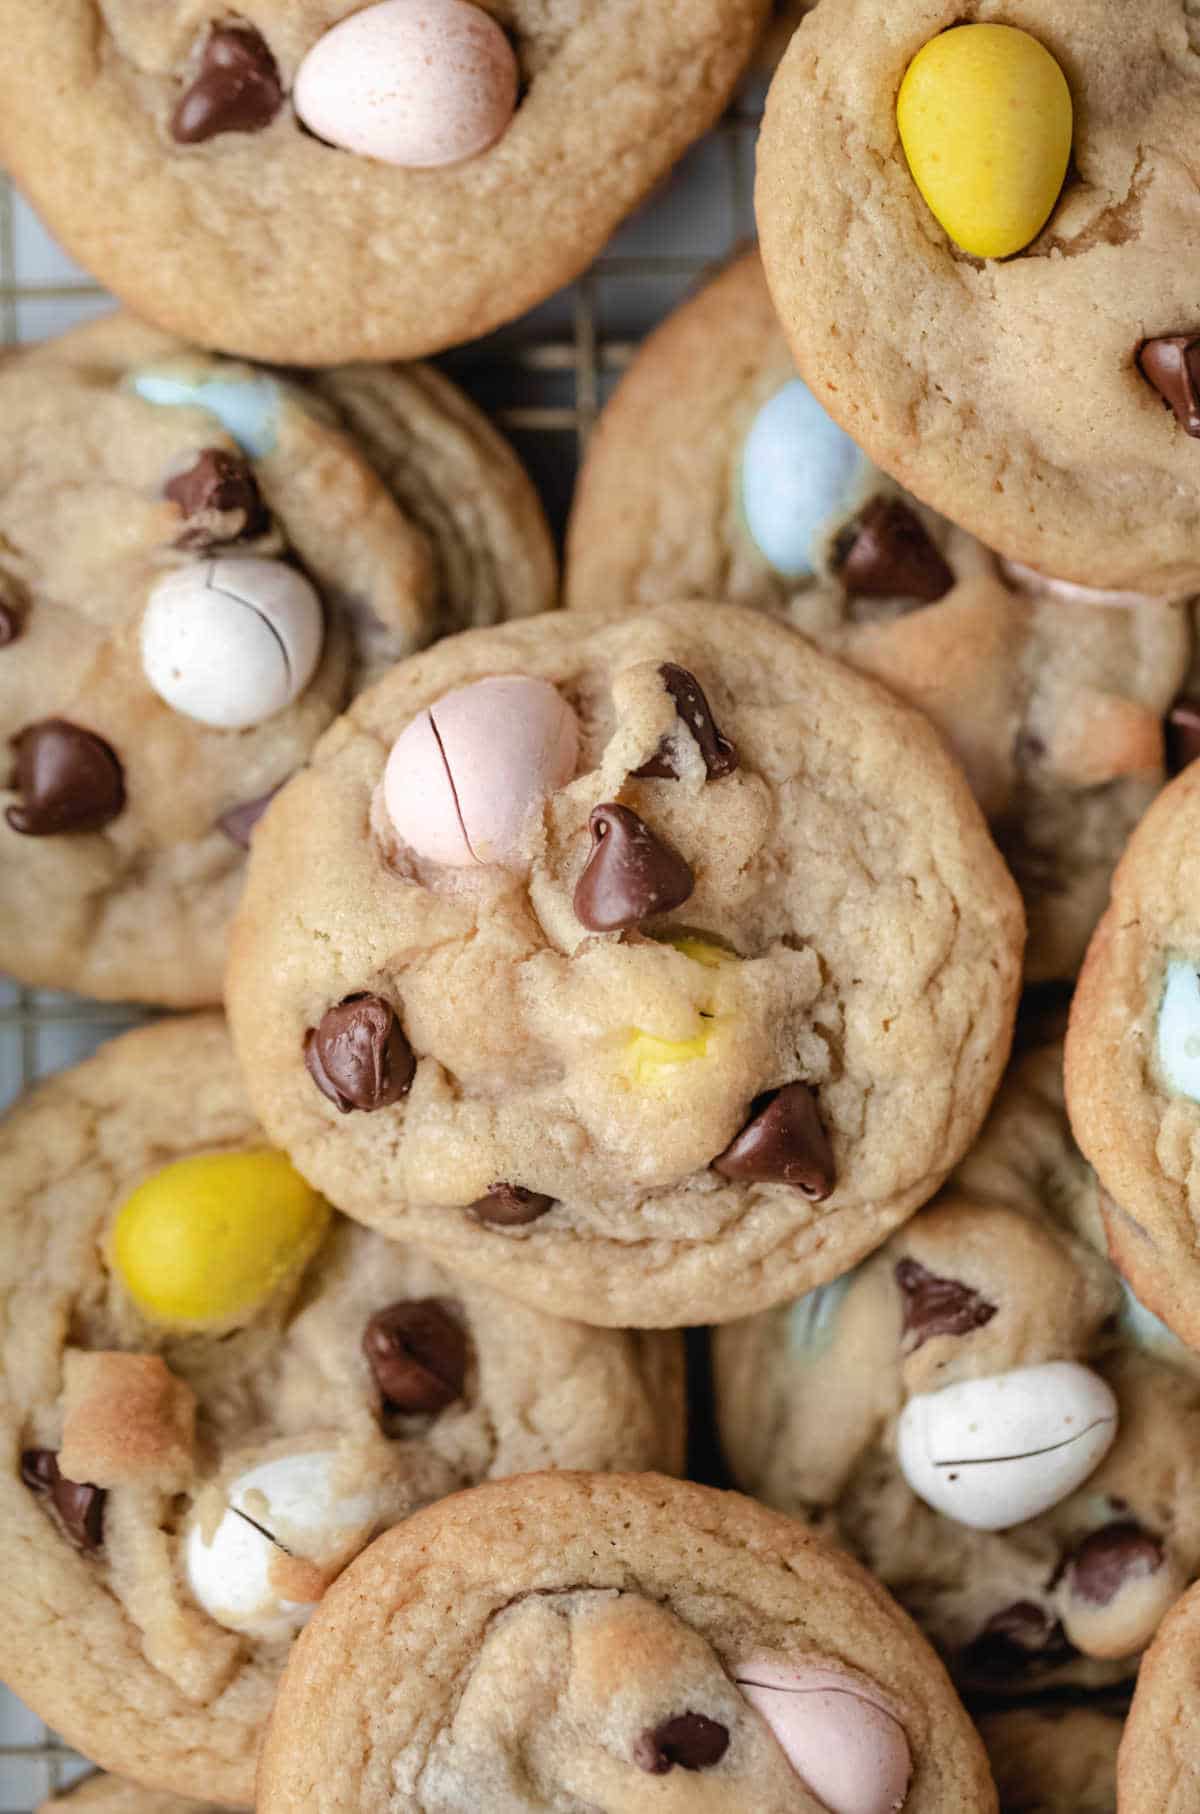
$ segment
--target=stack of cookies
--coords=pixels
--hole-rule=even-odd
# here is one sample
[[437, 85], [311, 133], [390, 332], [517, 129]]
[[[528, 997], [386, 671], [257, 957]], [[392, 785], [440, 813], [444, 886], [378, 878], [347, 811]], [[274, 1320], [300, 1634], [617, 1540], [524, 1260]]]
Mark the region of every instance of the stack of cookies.
[[[1180, 0], [903, 1], [581, 0], [249, 0], [235, 12], [174, 0], [0, 0], [0, 151], [53, 230], [126, 308], [0, 363], [0, 732], [12, 755], [0, 831], [0, 966], [21, 985], [171, 1011], [34, 1089], [0, 1125], [0, 1677], [100, 1771], [49, 1805], [72, 1814], [688, 1814], [1200, 1814], [1200, 856], [1200, 450], [1200, 205], [1186, 145], [1200, 94], [1200, 26]], [[646, 339], [600, 419], [575, 489], [562, 564], [533, 482], [482, 409], [423, 359], [511, 320], [577, 275], [755, 69], [771, 79], [756, 168], [759, 234]]]

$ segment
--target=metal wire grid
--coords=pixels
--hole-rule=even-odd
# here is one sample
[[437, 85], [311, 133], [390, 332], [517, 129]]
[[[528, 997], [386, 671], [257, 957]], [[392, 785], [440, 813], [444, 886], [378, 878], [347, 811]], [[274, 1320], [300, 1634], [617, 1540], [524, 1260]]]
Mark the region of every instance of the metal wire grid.
[[[562, 529], [576, 467], [603, 403], [641, 338], [693, 287], [700, 275], [752, 235], [753, 145], [761, 110], [761, 92], [748, 91], [709, 137], [693, 148], [669, 182], [615, 238], [605, 253], [584, 276], [521, 322], [440, 362], [505, 427], [537, 480], [556, 530]], [[106, 307], [105, 293], [66, 259], [0, 173], [0, 342], [9, 345], [61, 331]], [[143, 1011], [52, 992], [26, 990], [0, 975], [0, 1106], [12, 1101], [35, 1080], [83, 1059], [108, 1037], [147, 1018]], [[0, 1688], [0, 1814], [28, 1814], [45, 1798], [76, 1779], [86, 1769], [81, 1760], [11, 1694]]]

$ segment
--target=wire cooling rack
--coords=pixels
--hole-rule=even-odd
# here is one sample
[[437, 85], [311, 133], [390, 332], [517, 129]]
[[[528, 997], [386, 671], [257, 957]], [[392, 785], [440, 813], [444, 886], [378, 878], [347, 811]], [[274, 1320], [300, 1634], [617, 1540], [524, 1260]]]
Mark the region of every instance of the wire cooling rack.
[[[761, 111], [762, 85], [756, 82], [711, 134], [696, 145], [650, 202], [618, 232], [604, 254], [582, 278], [512, 326], [437, 361], [505, 428], [539, 486], [551, 521], [561, 536], [578, 461], [600, 409], [637, 344], [692, 288], [701, 274], [753, 234], [752, 190], [754, 143]], [[109, 309], [113, 303], [53, 242], [27, 205], [0, 174], [0, 338], [7, 345], [51, 336]], [[137, 1010], [44, 991], [26, 991], [0, 976], [0, 1107], [35, 1080], [81, 1060], [111, 1035], [146, 1018]], [[76, 1779], [86, 1766], [35, 1716], [0, 1687], [0, 1814], [28, 1814], [47, 1796]]]

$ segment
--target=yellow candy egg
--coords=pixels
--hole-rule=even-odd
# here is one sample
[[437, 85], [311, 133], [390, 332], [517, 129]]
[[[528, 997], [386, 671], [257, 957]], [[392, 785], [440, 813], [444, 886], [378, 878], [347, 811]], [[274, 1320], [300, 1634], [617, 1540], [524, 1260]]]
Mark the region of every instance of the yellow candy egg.
[[149, 1318], [168, 1325], [203, 1328], [247, 1318], [306, 1263], [324, 1236], [330, 1217], [329, 1205], [299, 1175], [282, 1152], [264, 1149], [246, 1152], [200, 1154], [170, 1164], [146, 1179], [126, 1200], [117, 1214], [111, 1240], [111, 1262], [133, 1300]]
[[670, 936], [664, 940], [686, 957], [708, 968], [719, 968], [737, 961], [735, 955], [729, 951], [697, 936], [691, 934]]
[[1028, 246], [1045, 224], [1061, 190], [1071, 150], [1073, 115], [1070, 91], [1059, 64], [1039, 41], [1019, 28], [994, 24], [969, 24], [949, 29], [926, 43], [910, 63], [899, 92], [896, 111], [899, 134], [914, 182], [941, 226], [962, 250], [982, 258], [1004, 258]]
[[689, 1039], [676, 1041], [661, 1039], [641, 1029], [635, 1029], [629, 1040], [625, 1055], [625, 1067], [633, 1082], [638, 1088], [650, 1088], [670, 1082], [681, 1067], [708, 1056], [711, 1034], [706, 1030]]

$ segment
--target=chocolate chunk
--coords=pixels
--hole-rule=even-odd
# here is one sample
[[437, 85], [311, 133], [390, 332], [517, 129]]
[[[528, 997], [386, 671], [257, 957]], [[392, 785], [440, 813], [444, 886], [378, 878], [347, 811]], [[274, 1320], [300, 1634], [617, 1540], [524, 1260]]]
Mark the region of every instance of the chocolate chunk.
[[0, 649], [15, 641], [21, 634], [29, 605], [28, 591], [12, 573], [0, 569]]
[[318, 1026], [307, 1031], [304, 1044], [305, 1065], [320, 1090], [344, 1114], [356, 1109], [370, 1112], [392, 1104], [408, 1094], [415, 1074], [416, 1060], [393, 1008], [379, 997], [368, 993], [355, 993], [326, 1010]]
[[933, 603], [954, 587], [956, 577], [917, 515], [896, 497], [872, 498], [855, 523], [839, 540], [835, 561], [838, 577], [848, 593], [876, 597], [910, 597]]
[[244, 849], [249, 849], [254, 828], [284, 783], [282, 782], [262, 795], [232, 807], [217, 819], [216, 824], [234, 843]]
[[735, 1181], [783, 1182], [797, 1188], [807, 1197], [818, 1202], [830, 1196], [837, 1179], [831, 1145], [819, 1115], [816, 1093], [806, 1084], [795, 1083], [753, 1101], [749, 1121], [721, 1155], [712, 1161], [713, 1170]]
[[574, 891], [574, 910], [581, 923], [592, 931], [612, 931], [639, 925], [643, 920], [680, 906], [693, 893], [694, 879], [691, 869], [677, 852], [658, 838], [635, 813], [613, 802], [594, 807], [589, 820], [593, 841], [592, 853]]
[[554, 1206], [554, 1198], [501, 1181], [493, 1184], [488, 1194], [471, 1204], [469, 1208], [482, 1222], [497, 1226], [523, 1226], [539, 1219]]
[[1160, 395], [1189, 436], [1200, 437], [1200, 335], [1173, 335], [1148, 339], [1140, 345], [1135, 360], [1142, 375]]
[[440, 1411], [462, 1395], [467, 1359], [467, 1342], [462, 1328], [436, 1300], [398, 1302], [372, 1316], [363, 1335], [363, 1350], [385, 1405], [405, 1413], [431, 1413]]
[[118, 816], [126, 802], [122, 767], [112, 748], [94, 733], [60, 719], [48, 719], [27, 726], [11, 740], [16, 757], [11, 785], [22, 797], [22, 804], [6, 809], [7, 823], [18, 833], [34, 836], [97, 831]]
[[1178, 774], [1200, 755], [1200, 698], [1182, 697], [1168, 711], [1164, 724], [1164, 732], [1168, 773], [1172, 775]]
[[1071, 1557], [1066, 1572], [1068, 1585], [1074, 1596], [1099, 1606], [1105, 1606], [1115, 1599], [1127, 1582], [1154, 1574], [1164, 1563], [1165, 1553], [1162, 1544], [1131, 1520], [1110, 1523], [1090, 1534]]
[[60, 1474], [55, 1452], [43, 1448], [22, 1452], [20, 1467], [22, 1480], [32, 1490], [49, 1497], [69, 1538], [82, 1550], [93, 1553], [102, 1546], [105, 1492], [93, 1484], [72, 1482]]
[[908, 1351], [913, 1352], [929, 1339], [938, 1335], [963, 1335], [988, 1323], [996, 1313], [996, 1307], [970, 1287], [956, 1280], [936, 1275], [912, 1258], [903, 1258], [895, 1266], [895, 1277], [903, 1298], [903, 1334], [915, 1337]]
[[995, 1613], [964, 1652], [963, 1666], [966, 1676], [987, 1679], [1054, 1668], [1075, 1654], [1059, 1622], [1034, 1602], [1019, 1601]]
[[657, 1727], [643, 1731], [635, 1742], [633, 1750], [634, 1761], [644, 1771], [651, 1774], [666, 1774], [675, 1764], [686, 1770], [695, 1771], [711, 1767], [718, 1763], [728, 1747], [729, 1733], [725, 1725], [691, 1711], [668, 1718]]
[[283, 104], [283, 90], [275, 60], [260, 33], [251, 26], [213, 26], [202, 53], [198, 73], [175, 109], [169, 129], [178, 143], [189, 144], [205, 141], [225, 132], [254, 132], [269, 126]]
[[[666, 663], [658, 669], [667, 691], [675, 703], [678, 715], [691, 732], [700, 750], [709, 780], [723, 778], [738, 768], [739, 758], [735, 746], [718, 730], [700, 683], [692, 673], [676, 664]], [[637, 778], [657, 778], [678, 779], [678, 774], [671, 756], [669, 739], [664, 739], [653, 757], [634, 772]]]
[[177, 547], [196, 548], [231, 543], [262, 534], [270, 522], [252, 468], [244, 458], [223, 449], [213, 448], [202, 451], [192, 466], [169, 481], [164, 488], [164, 495], [178, 506], [186, 519], [203, 518], [178, 536]]
[[35, 1492], [50, 1493], [59, 1477], [56, 1452], [48, 1449], [30, 1449], [22, 1452], [20, 1459], [20, 1473], [24, 1484]]

